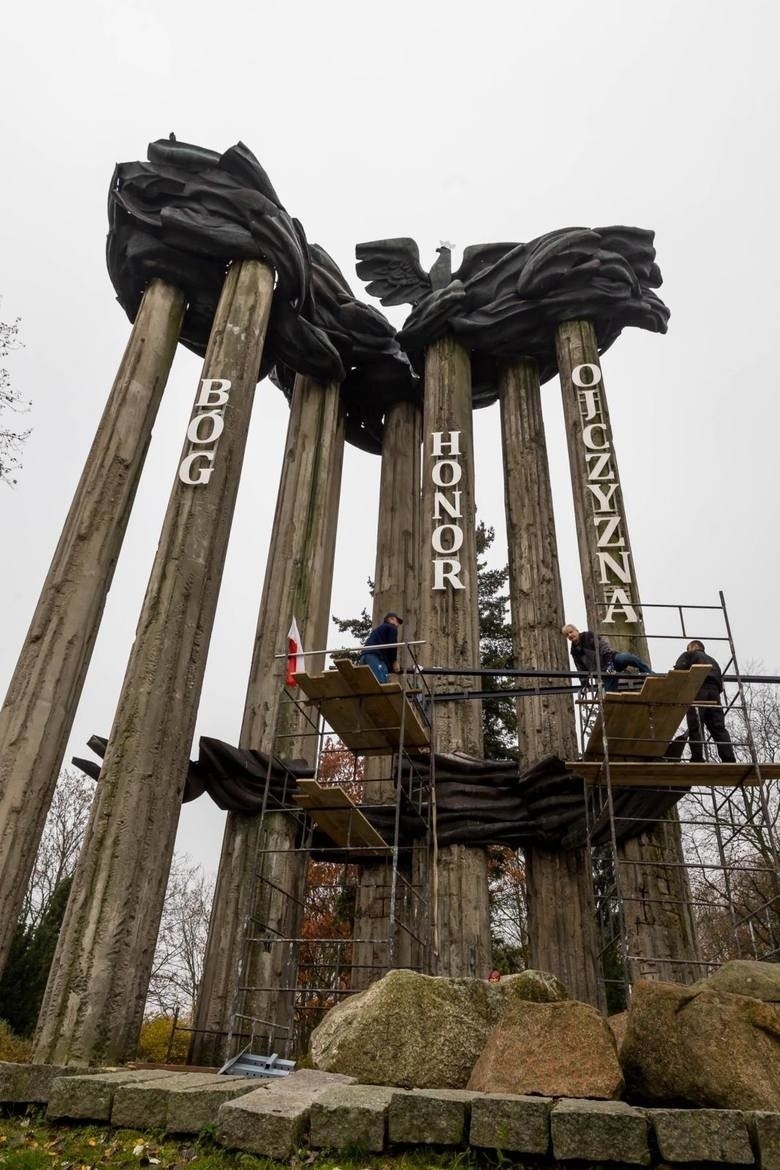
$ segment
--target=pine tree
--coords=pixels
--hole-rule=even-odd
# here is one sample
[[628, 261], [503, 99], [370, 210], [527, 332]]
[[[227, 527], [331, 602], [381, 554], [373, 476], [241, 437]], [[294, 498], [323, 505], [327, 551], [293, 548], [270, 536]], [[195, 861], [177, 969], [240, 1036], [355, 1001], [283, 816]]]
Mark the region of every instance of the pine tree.
[[[495, 529], [480, 522], [476, 528], [480, 646], [480, 663], [483, 668], [511, 668], [513, 664], [512, 635], [511, 624], [507, 621], [508, 597], [506, 590], [508, 578], [508, 566], [496, 569], [488, 568], [485, 556], [495, 540]], [[489, 759], [514, 759], [517, 755], [517, 722], [514, 698], [482, 701], [484, 756]], [[343, 619], [334, 616], [333, 620], [341, 633], [348, 633], [355, 642], [364, 642], [372, 628], [371, 614], [364, 608], [359, 617]], [[483, 691], [499, 690], [496, 680], [490, 676], [483, 678]], [[369, 593], [373, 596], [373, 580], [368, 580]]]
[[29, 927], [20, 919], [11, 946], [9, 959], [0, 982], [0, 1018], [4, 1019], [18, 1036], [32, 1036], [35, 1027], [58, 937], [65, 911], [73, 877], [69, 876], [58, 884], [37, 924]]

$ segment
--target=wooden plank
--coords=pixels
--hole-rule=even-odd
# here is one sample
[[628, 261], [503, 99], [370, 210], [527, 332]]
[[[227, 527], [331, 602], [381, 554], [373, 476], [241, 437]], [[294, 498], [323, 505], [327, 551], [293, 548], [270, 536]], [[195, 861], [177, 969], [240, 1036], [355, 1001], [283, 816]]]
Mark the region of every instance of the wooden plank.
[[[404, 743], [425, 747], [429, 742], [428, 730], [415, 703], [409, 699], [406, 690], [394, 679], [385, 684], [380, 684], [369, 667], [364, 665], [356, 666], [347, 659], [336, 660], [336, 669], [354, 694], [364, 699], [364, 706], [376, 726], [388, 730], [396, 728], [400, 731], [404, 705]], [[398, 746], [397, 737], [393, 737], [393, 746]]]
[[319, 828], [329, 836], [337, 845], [374, 848], [383, 854], [389, 850], [388, 844], [344, 791], [338, 787], [323, 787], [315, 780], [298, 780], [298, 790], [293, 795], [293, 799], [308, 812]]
[[694, 700], [709, 672], [707, 664], [697, 664], [687, 671], [671, 671], [665, 676], [647, 677], [640, 691], [605, 694], [603, 711], [598, 716], [585, 752], [586, 758], [600, 757], [604, 751], [604, 724], [611, 759], [642, 758], [659, 758], [664, 755], [688, 708]]
[[[746, 786], [757, 786], [760, 782], [755, 765], [742, 763], [695, 763], [679, 761], [641, 761], [633, 762], [619, 761], [609, 763], [610, 782], [615, 787], [630, 787], [639, 788], [668, 787], [681, 788], [711, 786], [719, 787]], [[590, 784], [606, 782], [604, 769], [601, 761], [581, 760], [566, 762], [567, 769], [581, 776]], [[759, 767], [762, 780], [780, 780], [780, 763], [761, 763]]]
[[318, 703], [323, 716], [350, 749], [361, 754], [387, 754], [399, 748], [403, 710], [404, 746], [408, 751], [428, 748], [430, 743], [429, 731], [414, 703], [409, 700], [400, 684], [394, 680], [381, 685], [368, 666], [355, 667], [349, 660], [338, 660], [337, 669], [316, 677], [302, 673], [296, 676], [296, 681], [308, 698]]

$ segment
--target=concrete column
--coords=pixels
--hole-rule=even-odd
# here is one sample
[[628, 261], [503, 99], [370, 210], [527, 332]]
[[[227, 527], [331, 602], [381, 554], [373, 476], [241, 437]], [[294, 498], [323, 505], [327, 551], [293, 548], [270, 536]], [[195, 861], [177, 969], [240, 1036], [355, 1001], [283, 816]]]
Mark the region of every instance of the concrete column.
[[[293, 392], [287, 438], [246, 699], [240, 746], [289, 757], [302, 756], [314, 761], [317, 745], [310, 725], [301, 725], [298, 709], [282, 701], [287, 661], [275, 657], [285, 651], [291, 619], [296, 616], [305, 650], [326, 647], [344, 446], [344, 430], [338, 383], [326, 387], [298, 375]], [[228, 1035], [235, 1050], [247, 1043], [241, 1033], [254, 1034], [260, 1043], [284, 1048], [292, 1018], [293, 994], [285, 989], [296, 984], [296, 947], [282, 940], [299, 935], [307, 859], [304, 852], [291, 852], [300, 845], [297, 820], [287, 813], [269, 812], [264, 817], [228, 814], [213, 907], [190, 1056], [194, 1063], [219, 1064], [228, 1052]], [[306, 658], [306, 671], [316, 673], [323, 669], [324, 658]]]
[[166, 283], [154, 279], [144, 294], [127, 346], [77, 488], [0, 714], [0, 967], [2, 971], [30, 877], [94, 645], [150, 439], [152, 428], [173, 359], [184, 313], [184, 295]]
[[[173, 850], [187, 767], [273, 289], [273, 271], [255, 260], [231, 266], [217, 309], [182, 460], [173, 488], [110, 736], [98, 789], [43, 1003], [34, 1050], [35, 1062], [66, 1064], [117, 1064], [134, 1056]], [[195, 483], [201, 471], [211, 477]]]
[[[520, 668], [569, 670], [567, 644], [559, 633], [564, 617], [552, 497], [538, 373], [535, 361], [526, 358], [502, 369], [499, 384], [514, 660]], [[588, 850], [582, 849], [563, 851], [531, 846], [525, 850], [530, 966], [557, 974], [575, 999], [603, 1007], [603, 997]], [[548, 753], [572, 760], [576, 753], [576, 728], [571, 694], [524, 696], [517, 704], [521, 762], [528, 767]], [[553, 680], [540, 680], [541, 685], [554, 686]]]
[[[390, 609], [399, 612], [405, 621], [399, 635], [404, 640], [416, 640], [420, 582], [419, 565], [421, 412], [417, 403], [399, 402], [392, 405], [385, 416], [380, 483], [373, 616], [375, 626]], [[372, 941], [354, 944], [352, 986], [356, 989], [365, 987], [381, 975], [388, 961], [389, 907], [392, 880], [389, 862], [368, 862], [362, 867], [358, 884], [353, 937]], [[391, 757], [368, 757], [365, 762], [365, 802], [394, 803], [395, 787], [391, 775], [393, 764]], [[420, 957], [408, 932], [399, 927], [395, 936], [395, 966], [418, 965]], [[408, 903], [405, 888], [399, 883], [396, 893], [399, 912], [407, 923], [414, 910]], [[404, 856], [402, 863], [405, 872], [410, 873], [409, 858]]]
[[[639, 600], [639, 593], [595, 332], [590, 322], [579, 321], [559, 325], [556, 341], [588, 625], [604, 633], [614, 648], [630, 650], [650, 662]], [[678, 815], [674, 809], [657, 829], [618, 848], [619, 884], [624, 903], [628, 951], [633, 972], [649, 965], [657, 972], [656, 978], [679, 980], [699, 958], [688, 878], [684, 868]]]
[[[478, 667], [479, 645], [471, 377], [469, 355], [452, 337], [444, 337], [426, 351], [423, 438], [419, 636], [427, 640], [425, 665]], [[485, 977], [490, 969], [490, 925], [486, 849], [459, 845], [439, 849], [432, 894], [435, 906], [434, 943], [439, 974]], [[482, 755], [481, 705], [476, 702], [436, 703], [434, 711], [434, 749], [444, 752], [460, 751]], [[473, 688], [474, 678], [443, 678], [436, 689]], [[438, 497], [440, 492], [457, 514], [454, 518]], [[443, 549], [457, 548], [452, 554], [436, 552], [434, 541]], [[442, 570], [452, 573], [442, 581]]]

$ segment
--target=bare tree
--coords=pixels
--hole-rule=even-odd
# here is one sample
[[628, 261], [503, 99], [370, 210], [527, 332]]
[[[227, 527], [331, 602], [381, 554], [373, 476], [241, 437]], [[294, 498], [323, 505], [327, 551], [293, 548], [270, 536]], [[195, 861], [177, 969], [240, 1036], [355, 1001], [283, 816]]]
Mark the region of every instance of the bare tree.
[[[22, 413], [28, 410], [30, 405], [12, 386], [9, 373], [4, 366], [0, 368], [0, 481], [12, 487], [16, 482], [15, 474], [21, 464], [20, 448], [31, 432], [11, 424], [8, 415], [15, 413]], [[12, 350], [17, 349], [20, 344], [18, 339], [19, 319], [12, 323], [0, 322], [0, 361], [4, 360]]]
[[185, 855], [175, 855], [171, 868], [155, 954], [146, 1007], [147, 1013], [178, 1014], [182, 1017], [190, 1017], [200, 981], [214, 889], [212, 880], [206, 877], [201, 866]]
[[[776, 783], [757, 786], [694, 790], [680, 803], [686, 854], [691, 870], [691, 879], [702, 957], [712, 963], [739, 957], [752, 957], [777, 961], [780, 956], [780, 792]], [[780, 687], [749, 683], [745, 688], [745, 711], [734, 704], [727, 717], [737, 759], [748, 762], [752, 759], [749, 743], [752, 738], [758, 762], [780, 761]], [[754, 664], [747, 668], [757, 673]]]
[[55, 891], [62, 881], [74, 873], [87, 824], [95, 787], [95, 782], [76, 769], [65, 767], [60, 774], [44, 829], [22, 912], [23, 919], [27, 927], [34, 928], [38, 925]]

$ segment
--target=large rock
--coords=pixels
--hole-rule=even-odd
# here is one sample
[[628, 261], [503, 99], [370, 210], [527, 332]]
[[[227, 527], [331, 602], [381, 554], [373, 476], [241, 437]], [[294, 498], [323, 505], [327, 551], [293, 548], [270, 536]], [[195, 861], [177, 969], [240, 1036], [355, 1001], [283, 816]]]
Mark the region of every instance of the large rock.
[[396, 969], [363, 992], [350, 997], [332, 1009], [312, 1033], [311, 1050], [313, 1065], [320, 1070], [349, 1074], [360, 1083], [413, 1088], [465, 1088], [469, 1075], [490, 1031], [500, 1015], [503, 998], [500, 985], [476, 979], [432, 977]]
[[773, 1006], [751, 997], [658, 982], [639, 982], [634, 989], [626, 1034], [620, 1054], [629, 1097], [641, 1103], [752, 1110], [780, 1111], [780, 1020]]
[[750, 960], [733, 960], [726, 963], [712, 975], [694, 985], [696, 990], [712, 990], [751, 997], [780, 1006], [780, 963], [773, 963]]
[[572, 1001], [547, 1003], [507, 1000], [502, 1018], [488, 1037], [469, 1079], [468, 1089], [481, 1092], [605, 1099], [619, 1098], [623, 1085], [615, 1040], [605, 1019], [592, 1006]]
[[557, 1002], [566, 1001], [570, 998], [565, 987], [557, 977], [550, 973], [531, 969], [502, 977], [498, 989], [506, 1001], [518, 999], [523, 1001], [542, 1002]]

